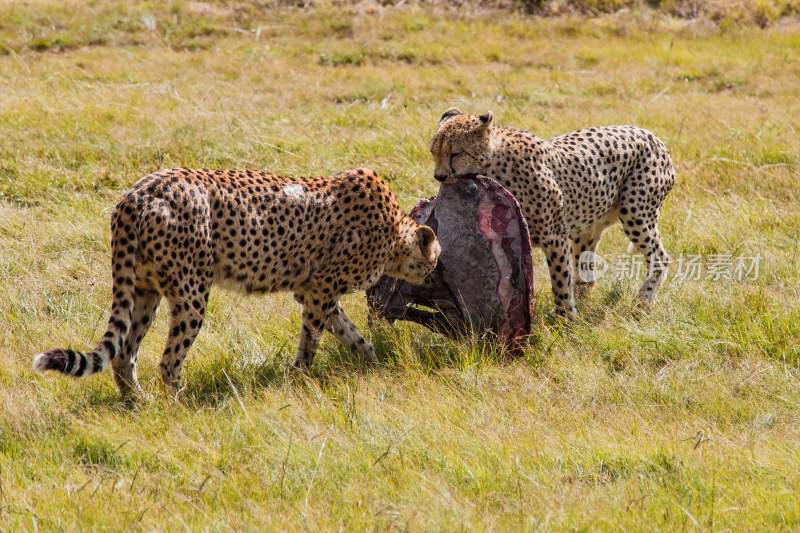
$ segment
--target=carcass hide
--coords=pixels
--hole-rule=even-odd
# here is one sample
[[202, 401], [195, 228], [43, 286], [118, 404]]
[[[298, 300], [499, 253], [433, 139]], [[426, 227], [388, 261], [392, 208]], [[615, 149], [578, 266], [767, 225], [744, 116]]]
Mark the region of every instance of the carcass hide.
[[437, 331], [454, 336], [473, 334], [500, 340], [505, 346], [514, 350], [519, 349], [530, 331], [533, 305], [532, 286], [533, 278], [531, 249], [527, 225], [519, 204], [510, 192], [494, 180], [483, 176], [468, 176], [442, 184], [436, 198], [420, 201], [410, 214], [417, 221], [431, 227], [437, 234], [442, 250], [437, 268], [424, 285], [416, 285], [384, 275], [367, 293], [371, 313], [392, 321], [398, 319], [417, 322]]

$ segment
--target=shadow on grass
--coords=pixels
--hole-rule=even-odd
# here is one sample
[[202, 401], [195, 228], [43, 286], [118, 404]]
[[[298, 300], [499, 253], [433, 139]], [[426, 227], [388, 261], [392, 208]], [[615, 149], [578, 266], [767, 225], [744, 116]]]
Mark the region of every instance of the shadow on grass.
[[596, 287], [592, 290], [595, 294], [600, 293], [597, 300], [586, 297], [579, 301], [579, 321], [590, 326], [597, 326], [601, 324], [611, 315], [618, 315], [636, 317], [640, 316], [640, 312], [625, 285], [619, 282], [615, 282], [607, 288]]
[[104, 407], [119, 412], [132, 412], [142, 407], [143, 403], [138, 399], [134, 397], [125, 397], [121, 396], [111, 376], [111, 372], [107, 372], [92, 379], [103, 382], [107, 380], [107, 382], [100, 384], [93, 383], [89, 386], [85, 386], [85, 392], [81, 392], [71, 406], [70, 411], [76, 414], [79, 414], [88, 408], [93, 408]]
[[[288, 387], [305, 387], [310, 381], [322, 388], [356, 376], [364, 376], [376, 372], [389, 377], [411, 372], [432, 375], [444, 370], [462, 370], [478, 366], [502, 365], [522, 360], [533, 369], [541, 367], [560, 341], [576, 334], [576, 328], [593, 327], [601, 323], [610, 313], [620, 312], [627, 315], [630, 306], [623, 287], [615, 285], [601, 294], [599, 303], [589, 302], [582, 305], [578, 318], [568, 321], [556, 316], [549, 300], [537, 297], [532, 331], [521, 354], [514, 354], [489, 338], [476, 334], [468, 334], [454, 339], [416, 325], [395, 326], [381, 321], [368, 330], [379, 361], [377, 365], [368, 364], [332, 338], [322, 343], [310, 371], [303, 371], [292, 368], [294, 349], [288, 345], [280, 345], [270, 352], [254, 357], [241, 356], [221, 351], [192, 362], [184, 372], [184, 385], [179, 397], [181, 403], [190, 408], [216, 408], [252, 395], [261, 390]], [[79, 403], [78, 408], [103, 406], [124, 411], [133, 412], [150, 402], [137, 398], [122, 398], [114, 387], [92, 387]], [[146, 390], [145, 395], [153, 400], [168, 394], [160, 385], [154, 390]]]
[[515, 358], [489, 341], [476, 338], [451, 339], [416, 326], [396, 328], [386, 323], [379, 323], [370, 329], [370, 340], [375, 348], [379, 364], [369, 364], [331, 338], [321, 346], [310, 370], [303, 371], [292, 368], [293, 352], [286, 346], [280, 347], [257, 361], [246, 361], [229, 354], [219, 354], [219, 358], [207, 358], [192, 367], [185, 375], [185, 385], [181, 393], [181, 401], [188, 407], [217, 407], [255, 394], [264, 389], [304, 387], [311, 383], [323, 389], [353, 377], [379, 373], [388, 379], [411, 371], [431, 375], [446, 369], [463, 369], [478, 365], [502, 364]]

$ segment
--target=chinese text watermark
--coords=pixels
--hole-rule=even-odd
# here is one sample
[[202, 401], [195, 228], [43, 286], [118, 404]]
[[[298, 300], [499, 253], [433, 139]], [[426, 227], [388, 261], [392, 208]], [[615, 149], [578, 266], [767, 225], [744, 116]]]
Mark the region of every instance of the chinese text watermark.
[[[760, 255], [744, 256], [735, 256], [729, 253], [718, 253], [709, 255], [691, 254], [683, 254], [673, 259], [669, 267], [669, 277], [672, 283], [680, 284], [688, 281], [739, 282], [756, 281], [760, 275], [762, 258]], [[581, 253], [576, 267], [578, 279], [583, 282], [592, 282], [605, 276], [617, 280], [642, 278], [647, 271], [647, 259], [641, 255], [617, 254], [604, 257], [590, 251]]]

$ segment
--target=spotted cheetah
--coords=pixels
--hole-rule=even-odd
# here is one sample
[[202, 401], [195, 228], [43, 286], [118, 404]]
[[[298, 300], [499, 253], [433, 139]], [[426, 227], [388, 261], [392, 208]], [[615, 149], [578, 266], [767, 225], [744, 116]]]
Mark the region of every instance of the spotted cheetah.
[[[439, 181], [471, 174], [484, 174], [500, 182], [514, 194], [522, 206], [530, 229], [532, 243], [544, 250], [548, 263], [557, 312], [563, 315], [576, 313], [575, 300], [576, 284], [574, 272], [582, 253], [594, 252], [603, 231], [617, 221], [621, 221], [625, 233], [632, 243], [647, 259], [647, 273], [638, 295], [644, 304], [652, 303], [671, 260], [661, 242], [658, 227], [659, 211], [675, 180], [675, 171], [667, 148], [653, 133], [634, 126], [595, 127], [576, 131], [548, 140], [543, 140], [526, 131], [493, 125], [491, 112], [478, 116], [452, 108], [443, 114], [429, 146], [435, 163], [434, 177]], [[594, 276], [589, 275], [590, 281], [579, 286], [579, 293], [590, 289]]]
[[167, 299], [171, 310], [169, 335], [160, 365], [162, 380], [172, 391], [178, 388], [182, 364], [203, 323], [210, 290], [214, 283], [246, 293], [292, 292], [304, 311], [295, 366], [309, 368], [323, 329], [328, 329], [344, 344], [369, 361], [377, 360], [373, 348], [363, 339], [337, 302], [342, 294], [374, 284], [383, 273], [420, 284], [434, 269], [441, 250], [434, 232], [402, 212], [391, 189], [370, 169], [354, 169], [331, 177], [290, 178], [254, 171], [190, 170], [181, 168], [161, 171], [141, 178], [116, 206], [111, 217], [113, 297], [107, 331], [98, 346], [88, 354], [62, 348], [36, 355], [33, 367], [39, 371], [54, 370], [81, 378], [111, 367], [122, 396], [141, 391], [136, 375], [136, 359], [140, 343], [151, 325], [162, 296]]

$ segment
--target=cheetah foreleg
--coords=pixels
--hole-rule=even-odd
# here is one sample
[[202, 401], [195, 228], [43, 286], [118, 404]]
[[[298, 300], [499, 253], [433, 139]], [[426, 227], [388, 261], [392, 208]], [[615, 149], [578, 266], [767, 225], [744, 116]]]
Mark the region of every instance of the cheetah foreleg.
[[331, 313], [326, 326], [336, 337], [343, 345], [349, 348], [360, 356], [362, 360], [368, 363], [373, 364], [379, 362], [374, 349], [370, 343], [366, 341], [338, 304], [337, 304]]
[[555, 300], [556, 313], [561, 316], [575, 316], [577, 312], [575, 300], [575, 280], [573, 263], [572, 241], [565, 234], [560, 233], [551, 236], [544, 244], [543, 248], [547, 258], [552, 288]]
[[[300, 338], [296, 357], [294, 363], [294, 367], [306, 370], [310, 368], [317, 350], [318, 344], [325, 324], [327, 320], [327, 315], [330, 308], [322, 305], [319, 301], [314, 302], [304, 298], [304, 303], [303, 316], [300, 333]], [[334, 301], [329, 305], [335, 305]]]

